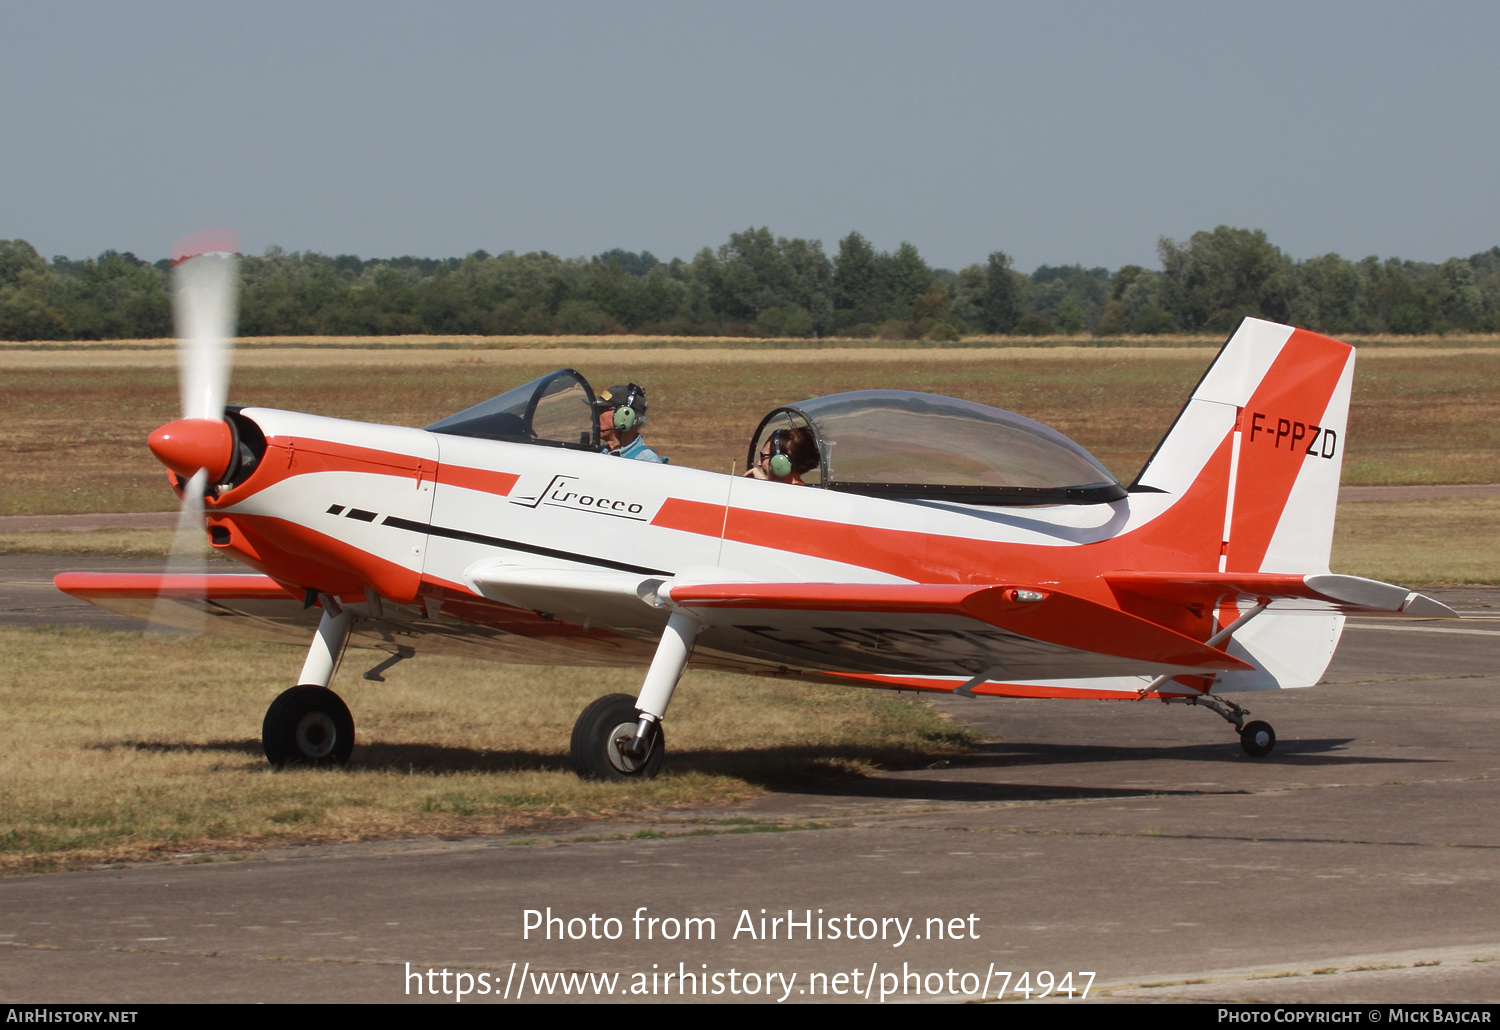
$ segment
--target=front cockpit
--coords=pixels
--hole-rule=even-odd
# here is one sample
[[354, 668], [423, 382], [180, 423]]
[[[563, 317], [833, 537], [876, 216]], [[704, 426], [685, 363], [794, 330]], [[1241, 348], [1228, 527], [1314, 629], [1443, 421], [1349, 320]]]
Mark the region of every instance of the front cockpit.
[[585, 378], [573, 369], [561, 369], [473, 406], [425, 427], [428, 431], [442, 434], [597, 451], [599, 447], [598, 428], [594, 410], [595, 395]]

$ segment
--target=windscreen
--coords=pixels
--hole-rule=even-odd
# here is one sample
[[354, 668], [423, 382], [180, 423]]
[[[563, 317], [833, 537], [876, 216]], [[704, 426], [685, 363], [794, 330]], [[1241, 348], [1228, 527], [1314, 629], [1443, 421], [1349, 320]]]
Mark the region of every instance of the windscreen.
[[1081, 447], [1053, 429], [1019, 415], [967, 401], [916, 392], [876, 390], [833, 395], [792, 406], [816, 425], [826, 460], [828, 483], [1040, 490], [1063, 490], [1082, 487], [1119, 486], [1113, 476]]
[[489, 399], [426, 427], [431, 432], [517, 442], [534, 442], [576, 447], [592, 447], [595, 439], [592, 390], [582, 376], [569, 368], [550, 374]]

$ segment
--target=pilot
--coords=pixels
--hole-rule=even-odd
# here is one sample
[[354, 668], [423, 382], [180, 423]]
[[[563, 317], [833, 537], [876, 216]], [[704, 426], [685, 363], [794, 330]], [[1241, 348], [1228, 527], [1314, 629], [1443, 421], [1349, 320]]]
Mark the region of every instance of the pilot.
[[641, 439], [640, 431], [647, 421], [647, 403], [644, 388], [634, 383], [612, 386], [599, 395], [594, 406], [598, 416], [602, 450], [606, 453], [632, 459], [661, 463], [667, 461]]
[[801, 476], [819, 467], [820, 459], [816, 444], [810, 431], [804, 427], [774, 430], [762, 444], [754, 466], [745, 473], [746, 477], [797, 485], [808, 485]]

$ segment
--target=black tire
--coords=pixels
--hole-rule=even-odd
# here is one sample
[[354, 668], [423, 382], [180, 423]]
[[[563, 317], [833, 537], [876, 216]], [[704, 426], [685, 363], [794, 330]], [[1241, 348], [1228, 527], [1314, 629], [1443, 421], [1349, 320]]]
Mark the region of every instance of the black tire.
[[660, 771], [664, 760], [664, 735], [659, 723], [655, 728], [650, 750], [644, 759], [634, 759], [620, 749], [618, 742], [625, 737], [633, 740], [640, 716], [633, 697], [623, 694], [614, 694], [597, 699], [584, 709], [575, 724], [571, 739], [571, 753], [577, 773], [584, 779], [611, 781], [645, 780], [654, 778]]
[[1240, 734], [1241, 747], [1249, 757], [1259, 758], [1267, 756], [1273, 751], [1276, 741], [1275, 731], [1267, 722], [1255, 721], [1245, 725]]
[[262, 743], [265, 756], [273, 766], [282, 767], [292, 764], [319, 766], [343, 765], [349, 760], [354, 744], [354, 723], [350, 711], [338, 695], [325, 687], [304, 685], [287, 689], [272, 702], [263, 720]]

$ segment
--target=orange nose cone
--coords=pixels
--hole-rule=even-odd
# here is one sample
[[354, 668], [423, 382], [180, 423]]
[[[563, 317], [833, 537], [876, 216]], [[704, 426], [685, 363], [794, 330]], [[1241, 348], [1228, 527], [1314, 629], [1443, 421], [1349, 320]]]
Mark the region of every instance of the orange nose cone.
[[169, 469], [183, 477], [191, 477], [201, 469], [207, 469], [210, 483], [219, 483], [227, 471], [233, 456], [233, 434], [227, 422], [220, 420], [198, 419], [183, 419], [160, 427], [151, 433], [148, 439], [148, 446], [156, 457]]

